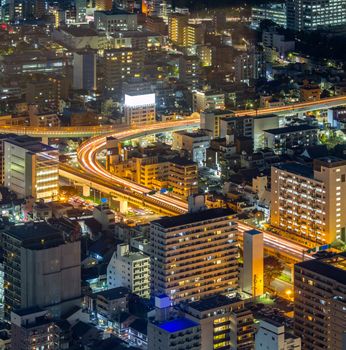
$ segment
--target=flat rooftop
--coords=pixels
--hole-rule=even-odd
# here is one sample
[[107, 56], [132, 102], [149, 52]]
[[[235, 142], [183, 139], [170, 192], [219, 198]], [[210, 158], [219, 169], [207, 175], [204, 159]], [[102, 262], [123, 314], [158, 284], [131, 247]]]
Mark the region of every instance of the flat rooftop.
[[297, 268], [301, 267], [305, 269], [328, 278], [336, 281], [346, 286], [346, 252], [342, 253], [336, 254], [332, 257], [317, 259], [306, 261], [296, 264]]
[[198, 300], [200, 301], [193, 302], [189, 304], [189, 308], [194, 309], [201, 312], [233, 304], [238, 302], [242, 300], [239, 298], [230, 298], [224, 295], [216, 295], [209, 298]]
[[38, 153], [50, 151], [56, 151], [56, 148], [50, 146], [39, 142], [37, 138], [33, 138], [25, 136], [19, 136], [15, 137], [12, 137], [8, 139], [5, 140], [5, 141], [14, 145], [20, 147], [29, 151], [32, 153]]
[[198, 323], [195, 322], [186, 318], [177, 318], [179, 319], [170, 320], [157, 325], [160, 328], [170, 333], [174, 333], [198, 326]]
[[165, 228], [172, 228], [200, 222], [210, 220], [226, 217], [234, 214], [235, 212], [230, 209], [216, 208], [214, 209], [210, 209], [202, 211], [195, 213], [190, 213], [172, 217], [165, 217], [158, 220], [152, 221], [152, 224], [161, 226]]
[[5, 231], [5, 235], [6, 234], [20, 241], [23, 247], [29, 249], [34, 250], [38, 250], [50, 248], [58, 246], [64, 243], [63, 236], [61, 232], [44, 222], [39, 222], [37, 223], [33, 223], [11, 226], [10, 229]]
[[98, 292], [94, 294], [94, 296], [98, 296], [98, 295], [102, 296], [106, 299], [109, 300], [113, 300], [125, 297], [126, 296], [129, 294], [129, 290], [127, 288], [123, 287], [116, 287], [118, 288], [114, 288], [103, 291]]
[[124, 10], [116, 8], [113, 9], [109, 11], [95, 11], [95, 13], [100, 13], [108, 16], [117, 15], [136, 15], [136, 14], [128, 12]]
[[312, 165], [307, 165], [296, 162], [289, 162], [287, 163], [283, 163], [275, 164], [274, 167], [279, 169], [285, 171], [301, 176], [313, 179], [314, 177], [313, 169]]
[[318, 127], [316, 126], [312, 126], [307, 124], [304, 124], [300, 125], [296, 125], [279, 128], [275, 128], [266, 130], [264, 130], [264, 132], [276, 135], [291, 133], [301, 132], [305, 131], [318, 130]]
[[89, 27], [84, 27], [82, 26], [78, 27], [72, 26], [68, 26], [70, 27], [61, 27], [60, 30], [65, 32], [75, 37], [83, 37], [88, 36], [86, 37], [98, 36], [98, 32], [95, 30]]

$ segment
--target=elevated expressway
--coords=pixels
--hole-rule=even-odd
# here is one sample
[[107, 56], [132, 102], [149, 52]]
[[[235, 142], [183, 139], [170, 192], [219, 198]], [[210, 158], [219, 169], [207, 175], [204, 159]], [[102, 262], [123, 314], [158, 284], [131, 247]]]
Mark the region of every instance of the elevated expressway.
[[184, 129], [191, 127], [198, 127], [200, 122], [199, 118], [188, 118], [190, 119], [166, 122], [160, 122], [144, 126], [140, 128], [136, 127], [129, 128], [113, 133], [97, 136], [89, 139], [80, 146], [77, 152], [78, 160], [81, 166], [82, 170], [76, 169], [64, 164], [61, 165], [59, 172], [61, 176], [69, 179], [83, 185], [91, 187], [129, 202], [140, 207], [144, 205], [151, 208], [156, 212], [168, 215], [175, 215], [187, 212], [188, 207], [186, 202], [174, 197], [159, 193], [153, 194], [148, 194], [152, 191], [146, 187], [129, 180], [120, 177], [110, 173], [97, 161], [97, 154], [101, 152], [106, 146], [106, 138], [110, 136], [115, 137], [122, 141], [145, 136], [150, 134], [170, 131]]
[[[30, 127], [20, 126], [0, 125], [0, 134], [8, 133], [12, 133], [20, 135], [27, 135], [46, 138], [80, 138], [97, 136], [98, 135], [109, 134], [113, 131], [115, 133], [122, 130], [126, 130], [126, 126], [111, 125], [103, 126], [87, 126], [65, 127]], [[346, 105], [346, 95], [344, 96], [339, 96], [323, 99], [318, 101], [304, 102], [282, 106], [269, 108], [251, 109], [234, 112], [235, 116], [239, 116], [239, 117], [247, 115], [252, 116], [258, 116], [270, 114], [278, 114], [299, 113], [321, 109], [326, 109], [339, 106]]]

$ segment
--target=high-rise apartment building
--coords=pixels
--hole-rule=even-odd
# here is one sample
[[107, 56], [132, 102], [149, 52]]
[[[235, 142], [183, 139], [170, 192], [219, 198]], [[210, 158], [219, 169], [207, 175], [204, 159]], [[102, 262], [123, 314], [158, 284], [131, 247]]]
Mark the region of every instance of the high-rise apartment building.
[[96, 83], [96, 58], [97, 54], [95, 50], [87, 49], [73, 53], [73, 88], [79, 90], [87, 90], [89, 91], [97, 89]]
[[344, 350], [346, 346], [346, 253], [342, 253], [326, 258], [309, 260], [296, 264], [294, 268], [294, 293], [295, 297], [294, 310], [294, 329], [297, 336], [302, 337], [302, 350], [324, 350], [328, 349], [339, 350]]
[[2, 233], [2, 237], [4, 253], [4, 294], [5, 316], [9, 320], [11, 311], [23, 308], [28, 308], [36, 306], [49, 309], [53, 315], [59, 315], [67, 311], [71, 306], [79, 304], [81, 292], [80, 241], [70, 242], [64, 242], [62, 233], [44, 222], [13, 226]]
[[149, 94], [125, 94], [124, 109], [125, 120], [126, 124], [131, 125], [142, 125], [151, 123], [155, 122], [156, 118], [156, 100], [154, 92]]
[[152, 246], [151, 276], [154, 293], [163, 293], [176, 303], [183, 301], [195, 301], [219, 293], [230, 293], [238, 287], [238, 272], [236, 238], [236, 223], [232, 221], [234, 212], [226, 209], [210, 209], [194, 213], [190, 213], [174, 217], [163, 218], [150, 223], [150, 239]]
[[244, 258], [243, 269], [243, 290], [248, 293], [254, 297], [257, 297], [262, 295], [264, 291], [264, 255], [263, 232], [256, 230], [250, 230], [244, 232], [243, 237], [243, 254]]
[[188, 16], [184, 14], [178, 13], [172, 13], [168, 18], [168, 34], [169, 40], [171, 40], [174, 44], [179, 45], [184, 45], [186, 28], [188, 25]]
[[173, 193], [178, 196], [186, 199], [191, 195], [198, 193], [198, 164], [184, 158], [175, 158], [170, 160], [168, 181], [170, 186], [173, 188]]
[[189, 24], [184, 27], [183, 32], [184, 30], [183, 46], [189, 47], [191, 46], [204, 44], [204, 37], [206, 29], [204, 24], [200, 24]]
[[[201, 329], [201, 346], [200, 350], [227, 349], [233, 349], [252, 350], [254, 345], [254, 322], [252, 313], [244, 306], [244, 302], [238, 298], [230, 298], [223, 295], [219, 294], [214, 296], [190, 303], [184, 310], [186, 317], [199, 324]], [[244, 316], [241, 320], [239, 315]]]
[[249, 85], [252, 81], [260, 79], [265, 78], [266, 74], [266, 68], [264, 56], [263, 52], [256, 50], [251, 50], [248, 52], [242, 53], [235, 58], [235, 81], [245, 83]]
[[58, 150], [52, 147], [42, 143], [34, 139], [23, 136], [4, 140], [4, 185], [16, 193], [19, 197], [23, 198], [31, 196], [38, 200], [42, 199], [46, 201], [52, 200], [58, 193], [59, 182], [58, 175], [58, 165], [59, 161], [58, 154]]
[[344, 25], [346, 22], [346, 7], [343, 0], [316, 0], [289, 0], [286, 2], [287, 10], [287, 27], [292, 30], [302, 31], [305, 30], [313, 30]]
[[335, 157], [326, 157], [313, 160], [313, 166], [309, 166], [294, 162], [272, 166], [271, 175], [271, 224], [301, 237], [307, 240], [320, 244], [330, 243], [337, 239], [346, 240], [346, 211], [344, 203], [346, 196], [346, 161]]
[[122, 82], [130, 78], [141, 77], [143, 70], [145, 54], [145, 51], [141, 49], [122, 48], [118, 49], [105, 50], [104, 57], [104, 73], [105, 79], [104, 81], [106, 94], [112, 95], [121, 93]]
[[108, 288], [122, 287], [126, 287], [133, 293], [141, 297], [146, 298], [150, 298], [150, 257], [140, 252], [131, 252], [128, 244], [124, 243], [118, 245], [107, 267], [107, 282]]

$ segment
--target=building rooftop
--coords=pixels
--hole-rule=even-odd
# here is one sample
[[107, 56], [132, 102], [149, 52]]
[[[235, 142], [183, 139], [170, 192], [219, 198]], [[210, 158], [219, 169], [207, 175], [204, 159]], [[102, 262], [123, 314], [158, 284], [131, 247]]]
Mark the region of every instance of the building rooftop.
[[6, 142], [10, 143], [16, 146], [23, 148], [32, 153], [38, 153], [50, 151], [56, 151], [56, 149], [55, 148], [48, 145], [42, 143], [37, 140], [37, 138], [33, 138], [26, 136], [17, 136], [17, 137], [6, 139]]
[[177, 318], [179, 319], [169, 320], [157, 325], [160, 328], [170, 333], [174, 333], [188, 329], [193, 327], [197, 327], [198, 323], [186, 318]]
[[210, 220], [226, 217], [235, 214], [231, 209], [215, 208], [216, 209], [210, 209], [202, 211], [195, 213], [190, 213], [177, 216], [173, 217], [165, 217], [158, 220], [152, 221], [152, 224], [161, 226], [165, 228], [171, 228], [200, 222]]
[[180, 157], [176, 157], [169, 161], [172, 163], [177, 165], [186, 166], [191, 166], [196, 165], [197, 167], [196, 163], [186, 158]]
[[103, 291], [98, 292], [93, 295], [96, 296], [101, 296], [108, 300], [114, 300], [122, 298], [128, 296], [129, 292], [129, 291], [127, 288], [123, 287], [117, 287], [115, 288], [114, 288]]
[[82, 26], [78, 27], [72, 26], [68, 26], [70, 27], [63, 27], [59, 29], [75, 37], [87, 37], [98, 36], [98, 35], [97, 31], [89, 27], [84, 27]]
[[216, 295], [209, 298], [198, 300], [200, 301], [193, 302], [189, 304], [189, 308], [194, 309], [201, 312], [225, 306], [239, 302], [242, 299], [238, 298], [230, 298], [224, 295]]
[[285, 171], [301, 176], [310, 178], [314, 179], [313, 168], [311, 165], [307, 165], [296, 162], [289, 162], [287, 163], [283, 163], [275, 164], [274, 166], [279, 169]]
[[304, 124], [300, 125], [295, 125], [286, 127], [264, 130], [264, 132], [269, 133], [274, 135], [278, 135], [283, 134], [300, 132], [312, 130], [318, 130], [318, 127], [316, 126], [312, 126], [307, 124]]
[[245, 231], [246, 234], [253, 236], [260, 234], [262, 234], [262, 232], [254, 229], [252, 230]]
[[310, 260], [299, 263], [295, 265], [295, 269], [300, 268], [306, 269], [315, 273], [336, 281], [346, 286], [346, 252], [342, 253], [336, 254], [332, 257], [330, 257], [319, 259]]
[[136, 15], [136, 14], [128, 12], [127, 11], [116, 8], [113, 9], [109, 11], [95, 11], [95, 15], [96, 13], [100, 13], [108, 16], [117, 15]]
[[148, 320], [144, 319], [136, 319], [135, 321], [130, 324], [129, 328], [131, 328], [143, 334], [147, 335], [147, 328]]
[[20, 241], [23, 247], [27, 249], [33, 250], [37, 250], [46, 249], [58, 246], [64, 244], [63, 236], [60, 230], [56, 229], [44, 222], [39, 222], [35, 223], [31, 223], [12, 226], [4, 233]]

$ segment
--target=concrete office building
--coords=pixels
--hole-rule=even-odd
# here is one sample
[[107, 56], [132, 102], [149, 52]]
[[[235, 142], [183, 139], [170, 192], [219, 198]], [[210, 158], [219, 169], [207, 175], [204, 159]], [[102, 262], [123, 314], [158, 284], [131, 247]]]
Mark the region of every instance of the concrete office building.
[[185, 156], [202, 167], [206, 161], [206, 151], [210, 145], [210, 136], [203, 131], [193, 132], [182, 131], [178, 131], [173, 133], [172, 149], [180, 151], [184, 157]]
[[42, 199], [46, 201], [51, 201], [58, 193], [59, 184], [58, 173], [58, 165], [59, 161], [58, 154], [58, 150], [52, 147], [39, 142], [35, 139], [22, 136], [24, 137], [18, 137], [4, 141], [4, 185], [17, 194], [20, 198], [24, 198], [31, 196], [38, 200]]
[[35, 307], [31, 307], [33, 308], [21, 309], [11, 312], [11, 349], [16, 350], [43, 349], [54, 349], [54, 324], [48, 315], [48, 311]]
[[86, 49], [73, 53], [73, 89], [82, 90], [88, 90], [88, 91], [97, 89], [96, 84], [97, 84], [96, 75], [96, 59], [97, 55], [96, 51], [90, 49]]
[[149, 124], [155, 122], [156, 118], [156, 100], [154, 92], [149, 94], [125, 94], [124, 109], [125, 121], [127, 125], [142, 125]]
[[346, 161], [335, 157], [326, 157], [315, 159], [312, 166], [305, 165], [294, 162], [272, 166], [271, 175], [271, 225], [284, 229], [307, 240], [320, 244], [330, 243], [337, 239], [346, 240], [346, 212], [344, 203], [346, 196]]
[[136, 252], [130, 251], [129, 245], [125, 243], [118, 245], [107, 267], [107, 282], [108, 288], [122, 287], [126, 287], [133, 293], [143, 298], [150, 298], [150, 257], [140, 252]]
[[285, 327], [284, 320], [266, 318], [260, 320], [259, 324], [259, 328], [256, 334], [255, 339], [255, 350], [301, 350], [301, 339], [293, 334], [285, 331]]
[[294, 310], [295, 317], [294, 328], [295, 334], [302, 338], [302, 349], [307, 350], [320, 350], [325, 349], [344, 350], [346, 346], [346, 253], [333, 255], [333, 257], [309, 260], [296, 264], [294, 268], [294, 293], [295, 297]]
[[261, 22], [265, 20], [269, 20], [282, 27], [285, 28], [287, 27], [287, 18], [286, 3], [265, 3], [267, 4], [262, 4], [255, 6], [251, 7], [251, 24], [253, 28], [259, 28]]
[[318, 126], [313, 126], [307, 125], [301, 124], [303, 125], [295, 125], [286, 127], [264, 130], [264, 146], [273, 150], [277, 154], [281, 154], [286, 153], [288, 149], [303, 148], [316, 145], [319, 141], [318, 134], [319, 136], [319, 130]]
[[224, 128], [221, 128], [221, 121], [222, 119], [231, 117], [235, 114], [234, 113], [233, 111], [221, 110], [206, 110], [201, 113], [201, 129], [210, 131], [210, 135], [212, 138], [225, 137], [220, 135], [224, 130]]
[[316, 1], [312, 0], [289, 0], [286, 2], [287, 10], [287, 27], [292, 30], [300, 31], [313, 30], [338, 26], [343, 26], [346, 22], [346, 8], [343, 0], [330, 0], [326, 1], [320, 0]]
[[121, 31], [135, 31], [138, 29], [137, 20], [137, 14], [131, 13], [117, 9], [113, 11], [95, 11], [94, 15], [96, 28], [98, 31], [102, 31], [109, 35]]
[[257, 297], [263, 295], [264, 291], [264, 252], [263, 233], [259, 231], [255, 230], [244, 231], [243, 238], [243, 254], [244, 258], [243, 269], [243, 291], [249, 294], [253, 297]]
[[174, 217], [169, 217], [150, 222], [150, 239], [153, 245], [152, 250], [151, 273], [153, 292], [166, 294], [176, 303], [184, 301], [194, 301], [219, 293], [233, 292], [238, 287], [238, 272], [236, 238], [236, 223], [232, 221], [233, 211], [225, 209], [210, 209], [194, 213], [190, 213]]
[[[253, 349], [254, 343], [254, 322], [252, 313], [244, 307], [244, 302], [238, 298], [230, 298], [223, 295], [219, 294], [190, 304], [184, 309], [186, 317], [199, 324], [201, 329], [201, 346], [200, 350], [227, 349]], [[241, 311], [245, 316], [240, 323], [239, 316]]]
[[11, 311], [21, 308], [28, 308], [36, 306], [49, 309], [53, 315], [58, 316], [66, 311], [72, 306], [80, 303], [81, 290], [80, 241], [70, 242], [64, 242], [62, 233], [44, 222], [14, 226], [3, 232], [2, 237], [5, 254], [4, 265], [4, 280], [5, 290], [4, 294], [5, 316], [9, 320]]

